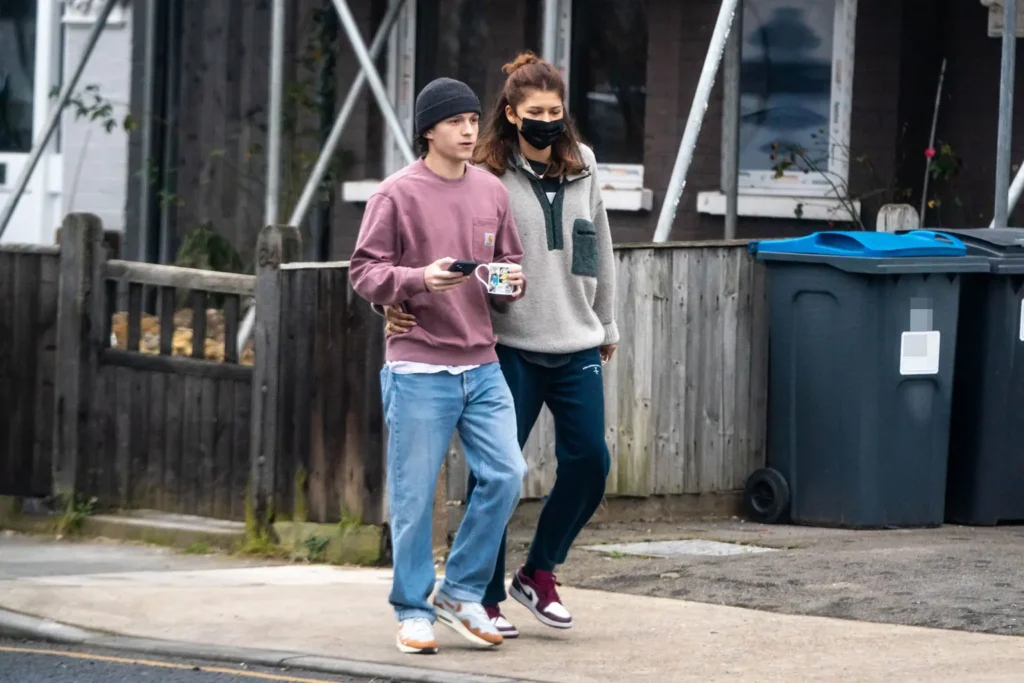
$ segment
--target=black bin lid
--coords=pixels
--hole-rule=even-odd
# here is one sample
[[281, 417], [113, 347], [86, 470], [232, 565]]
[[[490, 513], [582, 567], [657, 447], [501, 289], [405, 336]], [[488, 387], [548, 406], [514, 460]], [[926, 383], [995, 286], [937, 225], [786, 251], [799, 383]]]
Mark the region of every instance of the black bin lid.
[[991, 259], [992, 272], [1002, 274], [1024, 274], [1024, 228], [1007, 228], [937, 229], [936, 232], [952, 235], [964, 242], [970, 256], [983, 256]]

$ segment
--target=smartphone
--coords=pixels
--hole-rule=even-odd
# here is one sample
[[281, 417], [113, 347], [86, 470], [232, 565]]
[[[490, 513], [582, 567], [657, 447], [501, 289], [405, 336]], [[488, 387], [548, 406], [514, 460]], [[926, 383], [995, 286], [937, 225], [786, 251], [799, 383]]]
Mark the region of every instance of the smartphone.
[[476, 263], [469, 261], [456, 261], [451, 264], [448, 270], [450, 272], [458, 272], [467, 276], [472, 275], [478, 266]]

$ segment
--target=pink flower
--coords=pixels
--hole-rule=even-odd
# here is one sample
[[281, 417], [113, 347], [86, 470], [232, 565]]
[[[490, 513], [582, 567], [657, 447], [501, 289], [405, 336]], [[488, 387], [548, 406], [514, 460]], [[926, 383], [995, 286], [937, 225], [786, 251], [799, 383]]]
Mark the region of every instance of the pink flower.
[[930, 147], [925, 150], [925, 154], [926, 158], [931, 159], [935, 156], [936, 152], [937, 151], [933, 148]]

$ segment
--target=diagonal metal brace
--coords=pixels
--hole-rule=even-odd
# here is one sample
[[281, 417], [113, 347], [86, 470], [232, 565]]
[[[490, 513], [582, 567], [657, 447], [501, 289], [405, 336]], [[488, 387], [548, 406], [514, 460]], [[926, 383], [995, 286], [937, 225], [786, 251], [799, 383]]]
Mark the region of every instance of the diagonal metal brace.
[[[347, 95], [337, 115], [334, 125], [290, 218], [288, 225], [299, 226], [304, 221], [333, 156], [340, 142], [346, 126], [367, 81], [371, 80], [364, 67], [360, 70]], [[386, 45], [391, 32], [408, 0], [396, 0], [389, 7], [374, 37], [367, 54], [371, 67]], [[415, 161], [415, 155], [385, 93], [382, 109], [386, 118], [389, 111], [401, 134], [395, 136], [408, 163]], [[255, 307], [250, 307], [240, 326], [238, 338], [238, 352], [241, 353], [251, 336], [255, 320]], [[343, 9], [337, 10], [344, 23], [342, 12], [348, 9], [342, 0]], [[361, 47], [363, 42], [356, 29], [356, 37]], [[377, 75], [383, 93], [383, 85]], [[358, 46], [353, 45], [358, 54]]]

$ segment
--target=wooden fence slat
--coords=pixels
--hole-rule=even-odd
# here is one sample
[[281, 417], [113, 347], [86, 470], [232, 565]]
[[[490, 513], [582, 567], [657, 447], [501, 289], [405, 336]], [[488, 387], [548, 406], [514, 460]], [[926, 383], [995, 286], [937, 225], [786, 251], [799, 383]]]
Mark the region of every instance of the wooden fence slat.
[[202, 270], [175, 266], [118, 260], [111, 260], [106, 263], [103, 276], [110, 279], [158, 287], [166, 287], [192, 291], [199, 290], [213, 293], [252, 296], [256, 279], [251, 275]]
[[224, 307], [223, 307], [225, 331], [224, 338], [224, 362], [235, 364], [239, 362], [238, 346], [238, 341], [240, 310], [240, 300], [238, 296], [234, 295], [227, 295], [224, 300]]
[[199, 514], [201, 488], [202, 446], [202, 397], [204, 380], [198, 377], [189, 376], [184, 379], [183, 402], [182, 457], [180, 474], [182, 485], [183, 511], [188, 514]]
[[197, 514], [210, 517], [214, 515], [216, 492], [215, 484], [217, 475], [215, 451], [218, 409], [218, 381], [208, 378], [200, 379], [199, 428], [197, 446], [198, 460]]
[[[0, 377], [9, 378], [14, 376], [17, 364], [14, 354], [16, 327], [18, 320], [15, 313], [15, 253], [0, 251]], [[18, 493], [18, 483], [17, 476], [19, 464], [14, 452], [9, 449], [8, 437], [14, 432], [15, 410], [15, 403], [17, 399], [18, 383], [13, 381], [0, 382], [0, 445], [3, 450], [0, 462], [0, 494], [12, 495]]]
[[[132, 386], [135, 372], [127, 368], [117, 368], [115, 372], [117, 385], [116, 422], [117, 435], [116, 450], [108, 455], [114, 456], [114, 465], [116, 488], [115, 498], [111, 501], [120, 506], [127, 506], [131, 498], [131, 478], [132, 454], [131, 450], [132, 442], [132, 407], [133, 403]], [[98, 454], [102, 457], [108, 454]]]
[[285, 277], [293, 282], [292, 298], [295, 320], [293, 346], [294, 378], [295, 386], [292, 406], [293, 436], [292, 451], [294, 455], [292, 470], [294, 495], [298, 493], [299, 483], [298, 476], [301, 468], [302, 475], [301, 490], [306, 502], [306, 509], [302, 512], [312, 521], [324, 521], [316, 516], [310, 517], [309, 503], [311, 491], [320, 488], [320, 482], [312, 483], [310, 454], [312, 434], [312, 410], [314, 395], [322, 389], [322, 381], [316, 376], [313, 361], [316, 337], [316, 315], [319, 283], [316, 271], [291, 271]]
[[717, 490], [730, 490], [735, 488], [735, 462], [738, 451], [736, 440], [736, 400], [737, 332], [739, 261], [742, 254], [736, 251], [721, 251], [720, 267], [722, 274], [722, 283], [720, 307], [718, 313], [719, 324], [722, 332], [720, 346], [718, 344], [720, 376], [719, 386], [721, 405], [719, 409], [718, 435], [720, 444], [719, 461], [720, 476]]
[[37, 387], [35, 412], [36, 418], [34, 442], [34, 463], [31, 490], [35, 496], [48, 496], [52, 489], [52, 465], [54, 414], [54, 391], [57, 338], [57, 305], [59, 269], [59, 255], [54, 254], [40, 254], [40, 278], [38, 296], [38, 304], [40, 312], [40, 328], [37, 342], [40, 352], [35, 382]]
[[231, 518], [241, 520], [245, 518], [246, 494], [249, 490], [250, 482], [250, 417], [253, 399], [251, 382], [232, 381], [234, 399], [232, 410], [232, 442], [233, 446], [232, 459]]
[[127, 339], [126, 350], [133, 352], [139, 352], [140, 348], [141, 334], [142, 312], [144, 288], [142, 284], [134, 283], [128, 283], [128, 320]]
[[144, 442], [142, 446], [145, 450], [145, 496], [146, 506], [155, 509], [163, 509], [166, 499], [164, 475], [168, 465], [166, 454], [167, 428], [167, 410], [166, 389], [168, 376], [163, 373], [139, 373], [145, 376], [148, 375], [148, 411], [147, 429]]
[[671, 441], [675, 444], [673, 453], [675, 460], [669, 468], [669, 480], [667, 484], [667, 492], [680, 495], [686, 491], [686, 464], [693, 461], [694, 454], [690, 446], [688, 426], [686, 419], [686, 405], [688, 374], [688, 352], [693, 332], [688, 320], [690, 299], [688, 286], [691, 251], [671, 251], [671, 295], [668, 334], [670, 338], [669, 351], [666, 361], [669, 368], [667, 379], [671, 384], [670, 403], [657, 409], [669, 411]]
[[184, 512], [184, 492], [186, 484], [183, 471], [184, 463], [184, 447], [183, 432], [185, 428], [184, 412], [185, 406], [185, 397], [184, 388], [186, 377], [172, 374], [168, 374], [166, 379], [165, 396], [166, 425], [165, 458], [163, 493], [163, 509], [172, 512]]
[[12, 384], [16, 392], [9, 417], [11, 421], [8, 443], [8, 456], [14, 464], [12, 473], [15, 482], [30, 482], [32, 478], [34, 450], [32, 440], [36, 386], [35, 377], [38, 367], [39, 308], [35, 301], [39, 286], [40, 264], [38, 256], [29, 254], [17, 254], [14, 260], [13, 312], [16, 324], [13, 330], [14, 342], [12, 346], [13, 358], [16, 359], [6, 380]]
[[212, 516], [222, 519], [232, 519], [232, 500], [236, 480], [234, 470], [235, 464], [233, 458], [234, 441], [233, 416], [235, 401], [235, 382], [227, 381], [216, 381], [217, 397], [214, 448], [214, 476], [213, 485], [214, 499]]
[[647, 490], [651, 493], [661, 495], [672, 493], [673, 473], [679, 462], [678, 442], [673, 433], [674, 413], [672, 409], [673, 401], [674, 375], [672, 365], [672, 345], [678, 340], [671, 328], [674, 289], [672, 285], [673, 263], [672, 252], [652, 252], [651, 283], [651, 340], [649, 365], [651, 372], [651, 401], [649, 406], [651, 425], [651, 442], [650, 446]]
[[152, 456], [148, 446], [150, 436], [149, 432], [150, 392], [150, 374], [131, 370], [131, 407], [130, 412], [131, 428], [130, 447], [131, 451], [127, 490], [129, 498], [124, 502], [127, 507], [150, 506], [148, 495], [152, 487], [148, 482], [149, 468], [149, 461]]
[[699, 399], [704, 386], [701, 369], [703, 349], [707, 335], [702, 330], [702, 312], [705, 282], [707, 273], [707, 252], [696, 249], [688, 258], [686, 334], [688, 339], [686, 355], [687, 374], [685, 378], [684, 413], [684, 442], [688, 455], [684, 464], [684, 493], [702, 493], [703, 462], [700, 437], [701, 423], [699, 417]]
[[269, 225], [261, 232], [257, 248], [256, 317], [254, 332], [256, 362], [252, 379], [253, 390], [252, 423], [250, 446], [251, 456], [251, 478], [250, 491], [254, 498], [253, 509], [257, 524], [264, 525], [272, 521], [279, 438], [278, 428], [282, 397], [280, 389], [281, 281], [279, 269], [281, 263], [295, 260], [300, 252], [301, 245], [297, 229]]
[[160, 287], [159, 292], [159, 316], [160, 334], [159, 351], [161, 356], [171, 357], [173, 353], [173, 340], [175, 328], [174, 319], [176, 308], [176, 290], [171, 287]]
[[105, 256], [102, 246], [103, 231], [100, 220], [92, 214], [69, 214], [65, 219], [62, 230], [59, 297], [58, 302], [58, 355], [56, 371], [55, 402], [56, 415], [53, 472], [54, 493], [60, 497], [71, 496], [78, 486], [78, 468], [86, 437], [84, 431], [88, 422], [81, 417], [90, 415], [92, 408], [90, 401], [98, 363], [97, 356], [104, 326], [97, 324], [96, 318], [102, 315], [105, 308], [98, 291]]

